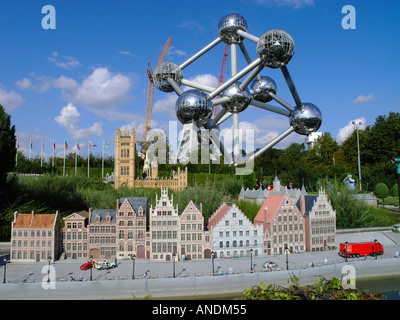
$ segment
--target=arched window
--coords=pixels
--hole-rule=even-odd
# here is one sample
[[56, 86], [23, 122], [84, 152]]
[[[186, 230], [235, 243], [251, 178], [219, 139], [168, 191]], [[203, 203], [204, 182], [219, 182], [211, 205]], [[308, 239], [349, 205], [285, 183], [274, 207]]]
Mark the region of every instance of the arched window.
[[230, 245], [229, 242], [230, 241], [226, 241], [226, 246], [228, 249]]
[[219, 246], [221, 248], [223, 248], [223, 243], [224, 242], [220, 241]]
[[237, 241], [235, 239], [233, 242], [233, 247], [237, 247]]

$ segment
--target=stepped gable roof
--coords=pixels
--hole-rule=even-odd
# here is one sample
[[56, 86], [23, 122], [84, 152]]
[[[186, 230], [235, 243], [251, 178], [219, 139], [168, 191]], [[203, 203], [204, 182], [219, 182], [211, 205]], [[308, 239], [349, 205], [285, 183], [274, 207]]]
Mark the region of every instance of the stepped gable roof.
[[224, 217], [231, 208], [231, 207], [224, 202], [213, 214], [208, 221], [207, 227], [209, 231], [211, 227], [215, 227], [220, 220]]
[[117, 210], [115, 209], [93, 209], [91, 214], [90, 217], [90, 223], [96, 223], [96, 217], [99, 216], [100, 218], [100, 222], [106, 222], [107, 215], [108, 217], [109, 215], [111, 219], [110, 221], [111, 223], [115, 223], [116, 221], [116, 214]]
[[57, 214], [36, 214], [33, 212], [30, 214], [17, 214], [15, 223], [14, 224], [14, 228], [47, 228], [45, 229], [53, 228], [55, 220], [57, 216]]
[[124, 197], [119, 199], [119, 209], [125, 200], [127, 200], [135, 212], [136, 213], [138, 213], [139, 208], [142, 207], [144, 216], [145, 215], [147, 215], [148, 204], [148, 200], [147, 197]]
[[[264, 223], [265, 222], [269, 223], [279, 206], [285, 196], [285, 194], [270, 194], [266, 199], [260, 209], [254, 220], [256, 222]], [[265, 208], [267, 208], [267, 221], [265, 221]]]

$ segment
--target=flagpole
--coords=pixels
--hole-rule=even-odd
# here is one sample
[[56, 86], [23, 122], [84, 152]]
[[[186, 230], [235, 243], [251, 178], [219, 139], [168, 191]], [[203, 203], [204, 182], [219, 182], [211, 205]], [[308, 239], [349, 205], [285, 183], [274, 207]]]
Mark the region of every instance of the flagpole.
[[66, 151], [65, 145], [66, 147], [66, 141], [64, 141], [64, 155], [63, 170], [63, 176], [65, 176], [65, 160], [66, 154], [65, 149]]
[[41, 152], [41, 168], [43, 164], [43, 149], [44, 141], [42, 138]]
[[55, 142], [53, 139], [53, 156], [52, 163], [52, 167], [54, 167], [54, 163], [55, 153]]
[[102, 143], [102, 180], [104, 177], [104, 140]]
[[18, 160], [18, 156], [19, 142], [17, 138], [17, 146], [16, 150], [17, 148], [16, 153], [16, 165], [17, 167]]
[[32, 138], [30, 138], [30, 142], [29, 157], [30, 162], [31, 161], [31, 157], [32, 145]]
[[75, 162], [75, 177], [77, 173], [77, 155], [78, 145], [76, 140], [76, 147]]
[[88, 179], [90, 175], [89, 170], [90, 172], [90, 144], [88, 140]]

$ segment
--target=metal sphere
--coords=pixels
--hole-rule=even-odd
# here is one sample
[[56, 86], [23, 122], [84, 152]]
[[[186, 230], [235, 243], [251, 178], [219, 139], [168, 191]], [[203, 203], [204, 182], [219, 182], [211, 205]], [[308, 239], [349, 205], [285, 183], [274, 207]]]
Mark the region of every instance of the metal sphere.
[[282, 30], [272, 30], [267, 32], [259, 38], [256, 49], [258, 57], [259, 57], [264, 65], [271, 68], [279, 68], [289, 63], [293, 56], [295, 51], [295, 46], [294, 41], [290, 35], [286, 32]]
[[239, 82], [238, 82], [230, 86], [224, 91], [223, 92], [222, 96], [231, 98], [230, 99], [230, 101], [222, 105], [230, 112], [239, 112], [243, 111], [247, 108], [251, 101], [251, 97], [249, 89], [247, 88], [243, 91], [240, 90], [239, 87], [241, 83]]
[[268, 93], [272, 93], [276, 95], [277, 91], [277, 87], [276, 83], [272, 78], [265, 76], [261, 76], [259, 81], [257, 79], [253, 81], [250, 87], [250, 91], [252, 92], [252, 97], [255, 99], [265, 103], [271, 101], [272, 99]]
[[318, 130], [320, 128], [322, 121], [322, 115], [320, 109], [311, 103], [303, 103], [303, 105], [300, 109], [296, 107], [292, 112], [290, 116], [290, 124], [298, 134], [307, 135]]
[[179, 86], [183, 77], [183, 74], [180, 68], [176, 64], [169, 62], [165, 62], [158, 65], [154, 70], [153, 75], [154, 85], [160, 90], [164, 92], [170, 92], [175, 91], [171, 85], [168, 81], [168, 77], [169, 78], [173, 79]]
[[178, 98], [176, 102], [175, 109], [177, 117], [182, 124], [190, 123], [193, 121], [198, 127], [202, 126], [208, 122], [212, 118], [213, 105], [211, 101], [207, 99], [207, 94], [199, 90], [192, 89], [182, 93]]
[[241, 15], [237, 14], [228, 14], [221, 19], [218, 25], [218, 32], [219, 36], [226, 44], [239, 43], [243, 42], [243, 37], [237, 35], [237, 31], [240, 30], [248, 32], [248, 26], [246, 21]]

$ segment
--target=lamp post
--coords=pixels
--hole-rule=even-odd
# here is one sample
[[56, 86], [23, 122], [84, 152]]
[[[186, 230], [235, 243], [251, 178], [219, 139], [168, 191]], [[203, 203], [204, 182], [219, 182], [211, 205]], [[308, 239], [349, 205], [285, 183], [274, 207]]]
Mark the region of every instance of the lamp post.
[[6, 283], [6, 268], [7, 260], [6, 256], [3, 257], [4, 265], [4, 270], [3, 283]]
[[352, 124], [356, 126], [357, 138], [358, 157], [358, 166], [359, 178], [359, 182], [360, 192], [362, 188], [361, 179], [361, 169], [360, 158], [360, 154], [359, 139], [358, 126], [363, 124], [362, 121], [352, 121]]
[[252, 259], [253, 249], [250, 249], [251, 259], [250, 272], [254, 271], [253, 270], [253, 266]]
[[172, 257], [173, 259], [173, 278], [175, 278], [175, 261], [176, 253], [174, 253]]
[[51, 258], [52, 257], [48, 256], [48, 276], [47, 283], [50, 283], [50, 268]]
[[216, 251], [215, 253], [215, 251], [211, 251], [211, 255], [212, 265], [212, 275], [214, 275], [214, 260]]
[[348, 245], [348, 241], [346, 241], [345, 244], [345, 262], [347, 262], [347, 255]]
[[133, 262], [132, 276], [132, 280], [134, 280], [134, 276], [135, 266], [135, 261], [136, 255], [135, 254], [132, 256]]
[[399, 204], [399, 213], [400, 211], [400, 158], [392, 158], [391, 161], [395, 166], [396, 164], [396, 169], [398, 184], [398, 188]]
[[287, 246], [285, 249], [286, 259], [286, 264], [287, 270], [289, 270], [289, 266], [288, 257], [289, 250]]
[[374, 249], [375, 253], [375, 258], [376, 260], [378, 255], [377, 246], [378, 240], [376, 239], [374, 240], [375, 246], [375, 251]]
[[91, 256], [89, 257], [91, 266], [90, 267], [90, 281], [92, 281], [92, 272], [93, 264], [92, 263], [93, 257]]

